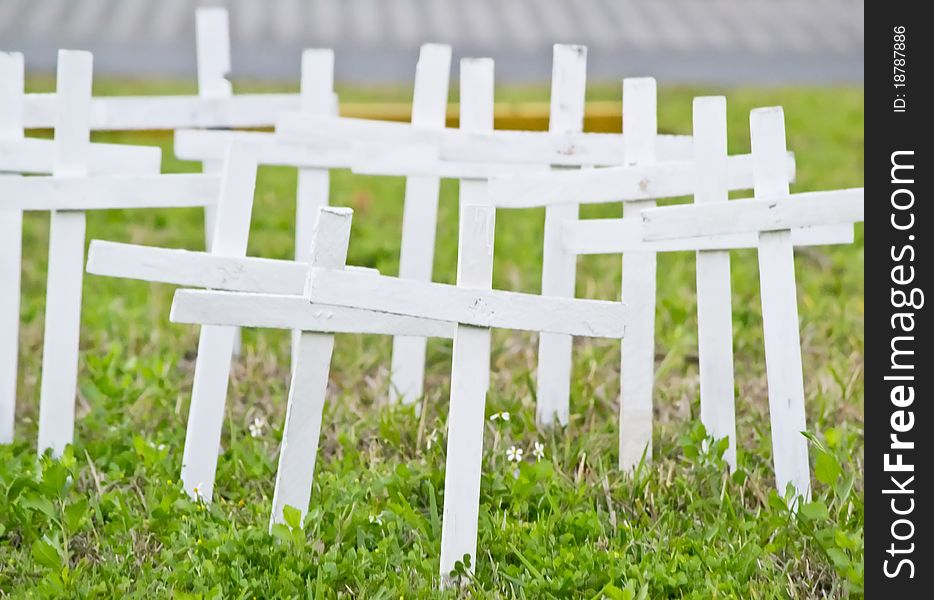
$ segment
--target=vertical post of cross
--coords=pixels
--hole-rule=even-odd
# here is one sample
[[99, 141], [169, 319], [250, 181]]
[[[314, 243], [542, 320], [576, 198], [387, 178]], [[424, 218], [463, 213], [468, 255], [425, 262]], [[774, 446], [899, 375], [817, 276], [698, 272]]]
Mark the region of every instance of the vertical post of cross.
[[[810, 482], [807, 440], [802, 433], [806, 430], [803, 371], [798, 317], [793, 247], [789, 230], [759, 232], [758, 255], [766, 363], [775, 475], [779, 493], [785, 494], [788, 483], [792, 485], [796, 494], [808, 501], [810, 494]], [[766, 199], [788, 196], [789, 191], [787, 179], [783, 174], [787, 154], [783, 110], [779, 107], [754, 109], [749, 117], [753, 160], [755, 197]]]
[[[298, 172], [296, 199], [295, 246], [295, 260], [306, 261], [311, 257], [312, 245], [310, 237], [315, 225], [319, 209], [329, 204], [329, 185], [330, 179], [328, 169], [308, 168], [300, 168]], [[337, 108], [334, 96], [334, 55], [331, 49], [308, 49], [302, 53], [301, 92], [301, 110], [307, 114], [320, 115], [328, 115], [335, 114]], [[292, 331], [292, 355], [293, 370], [299, 348], [302, 331]]]
[[[204, 7], [196, 9], [196, 48], [198, 91], [199, 97], [207, 99], [227, 98], [232, 95], [232, 84], [227, 78], [231, 69], [230, 44], [228, 14], [226, 9], [218, 7]], [[205, 248], [210, 252], [214, 234], [217, 206], [205, 206]], [[217, 173], [223, 169], [223, 163], [219, 161], [204, 161], [202, 170], [206, 173]]]
[[[237, 328], [225, 326], [202, 326], [200, 333], [182, 464], [181, 477], [184, 488], [189, 495], [209, 502], [212, 496], [223, 422], [229, 375]], [[256, 149], [250, 145], [233, 143], [228, 150], [218, 204], [216, 236], [210, 253], [224, 257], [242, 257], [246, 254], [257, 167]]]
[[[729, 466], [735, 470], [736, 460], [734, 378], [733, 371], [730, 260], [729, 250], [701, 250], [696, 252], [696, 270], [699, 366], [700, 376], [700, 417], [709, 435], [716, 439], [729, 438], [729, 444], [724, 457]], [[728, 200], [728, 189], [726, 177], [727, 133], [726, 99], [722, 97], [703, 97], [693, 99], [693, 124], [696, 203], [723, 202]]]
[[[77, 378], [86, 217], [83, 211], [56, 211], [51, 212], [47, 280], [47, 299], [43, 349], [38, 438], [39, 453], [51, 448], [53, 456], [60, 456], [66, 445], [72, 442], [74, 433], [74, 418]], [[90, 140], [90, 106], [92, 82], [92, 55], [88, 52], [61, 50], [58, 55], [56, 94], [55, 151], [54, 175], [65, 177], [86, 175]]]
[[[0, 218], [0, 292], [0, 445], [13, 442], [18, 368], [18, 349], [20, 306], [23, 211], [18, 209], [4, 209]], [[16, 140], [23, 138], [24, 70], [23, 54], [0, 52], [0, 140]]]
[[[485, 402], [489, 384], [490, 356], [490, 329], [459, 324], [454, 337], [443, 512], [440, 567], [443, 586], [457, 562], [467, 555], [471, 558], [471, 572], [475, 563], [477, 536]], [[486, 204], [486, 180], [462, 180], [460, 184], [460, 212], [458, 250], [457, 285], [471, 288], [488, 289], [492, 288], [493, 246], [495, 223], [495, 208]], [[494, 65], [492, 59], [463, 59], [461, 63], [461, 105], [460, 128], [473, 131], [490, 131], [493, 125]]]
[[[334, 343], [334, 334], [301, 331], [294, 359], [287, 406], [287, 411], [278, 465], [270, 526], [283, 521], [283, 511], [286, 505], [298, 509], [303, 517], [308, 510], [327, 388], [329, 369]], [[317, 223], [312, 234], [307, 259], [309, 266], [336, 269], [344, 268], [351, 230], [352, 212], [349, 208], [328, 207], [320, 209]], [[310, 267], [306, 285], [306, 295], [310, 296], [312, 271]]]
[[[622, 257], [622, 299], [630, 308], [631, 321], [621, 345], [620, 404], [620, 470], [632, 471], [645, 456], [646, 463], [651, 460], [652, 447], [654, 357], [654, 334], [656, 297], [656, 254], [652, 252], [628, 252]], [[623, 81], [623, 118], [625, 163], [631, 166], [641, 166], [654, 163], [656, 158], [657, 119], [656, 108], [656, 81], [652, 78], [628, 78]], [[624, 218], [640, 219], [640, 211], [657, 206], [654, 199], [627, 202], [624, 207]]]
[[[406, 181], [399, 269], [399, 277], [430, 282], [432, 276], [440, 183], [440, 178], [432, 176], [409, 176]], [[426, 44], [422, 46], [416, 69], [414, 93], [412, 105], [412, 124], [418, 127], [442, 129], [445, 124], [450, 72], [451, 50], [448, 45]], [[408, 336], [394, 336], [393, 341], [390, 381], [390, 397], [391, 401], [415, 402], [423, 393], [424, 376], [427, 342], [427, 338]]]
[[[587, 48], [583, 46], [558, 44], [554, 46], [549, 131], [553, 133], [580, 133], [583, 127], [586, 81]], [[543, 425], [551, 425], [556, 420], [561, 424], [567, 424], [569, 416], [570, 384], [572, 357], [572, 336], [542, 332], [539, 336], [539, 351], [537, 377], [537, 421]], [[578, 204], [567, 203], [547, 206], [545, 210], [542, 280], [542, 295], [572, 298], [575, 294], [576, 256], [565, 251], [561, 239], [563, 223], [579, 218]]]

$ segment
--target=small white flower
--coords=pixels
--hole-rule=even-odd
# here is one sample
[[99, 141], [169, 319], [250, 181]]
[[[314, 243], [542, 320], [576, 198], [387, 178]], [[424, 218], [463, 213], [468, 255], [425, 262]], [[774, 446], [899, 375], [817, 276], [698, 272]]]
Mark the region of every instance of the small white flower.
[[438, 438], [438, 433], [437, 429], [433, 429], [429, 435], [427, 439], [426, 445], [427, 449], [431, 449], [432, 445], [437, 442]]
[[517, 463], [521, 461], [523, 454], [523, 450], [515, 446], [511, 446], [507, 451], [507, 460], [511, 462], [515, 462]]
[[381, 518], [381, 514], [377, 514], [379, 515], [370, 515], [369, 518], [369, 522], [371, 523], [375, 523], [381, 526], [383, 525], [382, 519]]
[[256, 417], [253, 421], [249, 426], [249, 433], [253, 438], [257, 438], [261, 436], [266, 425], [266, 420], [260, 417]]
[[532, 453], [535, 457], [537, 461], [543, 460], [544, 456], [544, 444], [540, 442], [536, 441], [534, 444]]
[[505, 412], [495, 413], [489, 417], [492, 422], [493, 421], [500, 419], [504, 421], [510, 421], [510, 412]]

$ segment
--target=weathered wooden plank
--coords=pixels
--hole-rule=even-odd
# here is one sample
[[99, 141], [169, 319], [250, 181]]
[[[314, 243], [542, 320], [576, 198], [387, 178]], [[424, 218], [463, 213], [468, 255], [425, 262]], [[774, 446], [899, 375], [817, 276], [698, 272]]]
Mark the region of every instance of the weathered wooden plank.
[[[91, 143], [88, 150], [88, 173], [92, 175], [105, 173], [114, 174], [158, 174], [161, 167], [161, 149], [157, 147], [135, 146], [124, 144], [113, 144]], [[22, 137], [18, 139], [0, 139], [0, 172], [48, 174], [54, 171], [54, 140]]]
[[[399, 270], [399, 277], [430, 283], [432, 276], [440, 183], [439, 176], [409, 176], [406, 181], [403, 215]], [[450, 46], [425, 43], [422, 47], [416, 69], [412, 111], [412, 126], [430, 130], [440, 130], [444, 128], [449, 85], [451, 52]], [[421, 337], [395, 336], [393, 342], [390, 375], [390, 400], [412, 403], [423, 395], [425, 361], [427, 340]]]
[[174, 153], [179, 159], [200, 161], [213, 160], [222, 161], [228, 145], [234, 141], [256, 145], [259, 162], [264, 165], [325, 169], [336, 168], [349, 168], [355, 164], [354, 151], [348, 148], [341, 149], [318, 147], [284, 141], [281, 137], [273, 133], [261, 132], [213, 130], [183, 129], [175, 131]]
[[[329, 193], [330, 177], [327, 168], [304, 167], [299, 169], [296, 194], [296, 227], [294, 255], [297, 261], [309, 261], [313, 252], [311, 235], [315, 227], [316, 219], [324, 218], [332, 213], [319, 213], [319, 208], [329, 205]], [[332, 102], [334, 94], [334, 55], [332, 50], [311, 49], [303, 51], [302, 62], [301, 95], [303, 112], [310, 114], [333, 114], [335, 108]], [[292, 337], [292, 363], [294, 367], [300, 348], [301, 330], [294, 330]]]
[[[92, 239], [88, 253], [87, 272], [92, 274], [219, 290], [289, 295], [303, 294], [309, 266], [305, 262], [255, 257], [233, 257], [217, 256], [207, 252], [153, 247]], [[378, 275], [378, 270], [364, 267], [346, 266], [347, 271], [361, 272]]]
[[[3, 283], [0, 287], [0, 444], [8, 444], [13, 442], [18, 368], [18, 349], [20, 306], [22, 238], [22, 210], [10, 209], [0, 213], [0, 279]], [[24, 82], [24, 65], [22, 53], [0, 53], [0, 148], [23, 140], [22, 117], [22, 105]], [[0, 149], [0, 171], [6, 170], [3, 153]]]
[[[556, 421], [563, 425], [567, 424], [569, 416], [572, 343], [571, 335], [543, 332], [539, 335], [536, 395], [536, 417], [539, 424], [549, 426]], [[556, 44], [553, 51], [553, 62], [549, 133], [580, 133], [583, 127], [586, 81], [587, 47]], [[579, 213], [578, 205], [574, 203], [546, 205], [543, 237], [542, 296], [574, 298], [576, 271], [576, 256], [567, 252], [561, 242], [561, 228], [564, 223], [577, 221]]]
[[842, 190], [811, 192], [792, 194], [781, 197], [716, 202], [701, 207], [686, 205], [661, 208], [645, 213], [643, 232], [646, 240], [663, 240], [695, 236], [699, 234], [720, 235], [744, 234], [807, 227], [830, 227], [861, 222], [864, 216], [864, 188], [852, 188]]
[[316, 303], [337, 305], [461, 323], [478, 327], [515, 329], [529, 331], [542, 331], [590, 337], [622, 338], [628, 319], [626, 307], [618, 302], [552, 297], [497, 290], [480, 290], [452, 285], [324, 269], [313, 269], [309, 297]]
[[[470, 572], [475, 568], [486, 395], [489, 387], [490, 353], [490, 329], [472, 327], [461, 322], [457, 327], [453, 344], [450, 407], [449, 411], [440, 561], [440, 571], [443, 587], [450, 584], [449, 576], [456, 563], [470, 556]], [[491, 291], [495, 226], [495, 208], [484, 206], [487, 182], [480, 180], [461, 180], [460, 185], [460, 216], [458, 242], [457, 286], [462, 291], [484, 294]], [[490, 59], [461, 60], [461, 89], [475, 91], [462, 104], [461, 124], [467, 130], [492, 129], [493, 123], [494, 64]]]
[[[651, 461], [652, 445], [656, 286], [656, 253], [631, 252], [622, 256], [622, 300], [629, 305], [631, 322], [621, 346], [619, 466], [623, 472], [632, 472], [642, 460]], [[629, 166], [638, 168], [655, 164], [657, 127], [656, 82], [651, 78], [628, 78], [623, 81], [624, 107], [623, 119], [626, 129], [626, 159]], [[624, 207], [624, 219], [641, 220], [641, 211], [655, 206], [655, 199], [630, 202]]]
[[[682, 160], [603, 168], [580, 171], [556, 171], [491, 179], [490, 185], [490, 202], [497, 207], [508, 208], [522, 208], [564, 203], [598, 203], [668, 198], [693, 194], [697, 185], [692, 161]], [[726, 160], [727, 187], [731, 190], [751, 189], [753, 184], [752, 171], [752, 161], [750, 155], [733, 155]], [[790, 154], [785, 162], [787, 181], [792, 181], [794, 177], [794, 159]]]
[[[40, 453], [50, 450], [54, 456], [60, 456], [67, 445], [73, 442], [78, 360], [85, 230], [85, 214], [80, 211], [52, 211], [50, 222], [47, 292], [40, 392], [38, 447]], [[90, 141], [88, 118], [92, 78], [92, 55], [88, 52], [61, 50], [58, 55], [57, 90], [58, 105], [55, 126], [55, 158], [54, 175], [60, 177], [79, 177], [86, 174], [88, 145]], [[0, 185], [14, 182], [3, 180]]]
[[[716, 439], [726, 438], [730, 441], [723, 457], [732, 470], [736, 468], [736, 438], [732, 340], [732, 315], [730, 261], [729, 250], [697, 250], [696, 259], [698, 345], [700, 380], [700, 416], [708, 434]], [[705, 208], [713, 203], [728, 201], [728, 192], [724, 163], [728, 156], [726, 99], [722, 97], [694, 98], [693, 107], [693, 127], [697, 189], [694, 195], [695, 205]]]
[[[752, 248], [758, 247], [758, 232], [726, 234], [716, 234], [651, 241], [644, 239], [646, 228], [645, 224], [637, 219], [589, 219], [564, 223], [562, 239], [567, 251], [578, 255], [595, 254], [616, 254], [635, 251], [660, 252], [707, 250], [726, 250]], [[827, 226], [804, 227], [792, 229], [792, 241], [795, 246], [846, 244], [852, 243], [854, 238], [853, 226], [848, 225], [833, 225]], [[647, 210], [644, 216], [657, 215], [651, 218], [658, 219], [664, 215], [665, 208]]]
[[[212, 497], [232, 353], [234, 348], [236, 329], [231, 327], [206, 326], [201, 329], [182, 464], [181, 477], [185, 491], [190, 495], [209, 501]], [[257, 165], [256, 153], [250, 145], [233, 144], [230, 149], [226, 163], [218, 207], [216, 235], [211, 248], [212, 253], [225, 257], [241, 257], [245, 255], [251, 215]]]
[[[270, 526], [284, 521], [283, 512], [286, 505], [297, 508], [304, 517], [309, 504], [328, 380], [329, 369], [334, 343], [333, 335], [304, 330], [299, 334], [293, 357], [293, 367], [271, 513]], [[339, 208], [322, 208], [318, 213], [307, 257], [308, 265], [339, 269], [345, 264], [350, 235], [352, 210]]]
[[[170, 320], [177, 323], [281, 329], [298, 329], [303, 331], [325, 333], [346, 333], [390, 335], [409, 335], [452, 339], [455, 331], [455, 323], [369, 310], [313, 303], [301, 294], [238, 292], [211, 290], [179, 289], [175, 294]], [[298, 279], [301, 285], [304, 280]]]
[[[784, 494], [788, 484], [792, 485], [796, 493], [807, 501], [810, 496], [808, 442], [802, 433], [806, 430], [805, 401], [793, 251], [789, 231], [764, 231], [759, 234], [759, 269], [773, 453], [776, 482], [779, 493]], [[785, 153], [785, 124], [782, 108], [753, 109], [750, 120], [752, 150], [755, 163], [755, 197], [776, 198], [788, 195], [788, 185], [777, 171], [775, 162]]]
[[199, 206], [216, 204], [220, 186], [220, 178], [216, 176], [196, 174], [170, 174], [166, 175], [126, 175], [98, 177], [59, 175], [4, 179], [0, 181], [0, 208], [6, 209], [11, 208], [36, 211], [64, 211]]

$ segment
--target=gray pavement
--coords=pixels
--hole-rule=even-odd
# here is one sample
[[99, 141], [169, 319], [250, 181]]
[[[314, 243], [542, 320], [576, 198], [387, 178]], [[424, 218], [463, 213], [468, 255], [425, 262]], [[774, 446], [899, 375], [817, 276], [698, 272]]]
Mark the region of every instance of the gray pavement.
[[616, 80], [624, 76], [652, 75], [664, 83], [860, 83], [863, 79], [863, 0], [224, 0], [0, 0], [0, 49], [25, 51], [29, 70], [53, 71], [58, 47], [94, 50], [97, 73], [169, 76], [194, 76], [194, 10], [195, 6], [227, 5], [231, 16], [233, 78], [297, 80], [301, 48], [330, 47], [335, 49], [337, 76], [340, 81], [374, 83], [411, 81], [419, 44], [439, 41], [453, 45], [456, 56], [489, 56], [496, 59], [498, 81], [547, 81], [550, 77], [550, 48], [553, 43], [583, 43], [590, 47], [588, 74], [591, 80]]

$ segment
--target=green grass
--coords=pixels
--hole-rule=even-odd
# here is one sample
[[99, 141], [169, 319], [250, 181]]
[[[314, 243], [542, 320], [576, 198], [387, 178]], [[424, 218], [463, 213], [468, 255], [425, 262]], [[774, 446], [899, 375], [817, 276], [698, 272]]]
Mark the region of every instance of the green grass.
[[[0, 449], [0, 595], [67, 597], [436, 597], [451, 344], [432, 340], [429, 346], [427, 393], [421, 413], [385, 405], [390, 340], [374, 336], [337, 336], [311, 508], [303, 531], [290, 526], [266, 533], [288, 381], [287, 333], [245, 331], [245, 354], [234, 365], [213, 505], [192, 504], [180, 491], [178, 479], [198, 329], [167, 322], [173, 287], [90, 276], [85, 280], [76, 443], [60, 462], [34, 458], [41, 351], [48, 217], [32, 213], [26, 218], [17, 444]], [[774, 491], [755, 252], [734, 252], [733, 293], [740, 470], [730, 476], [699, 425], [693, 254], [661, 255], [658, 272], [656, 419], [653, 462], [628, 478], [617, 471], [619, 343], [579, 341], [575, 344], [571, 423], [559, 431], [539, 431], [534, 422], [536, 342], [532, 335], [495, 331], [487, 415], [507, 411], [512, 418], [486, 421], [476, 574], [449, 596], [624, 598], [693, 597], [843, 597], [863, 593], [863, 233], [851, 247], [805, 249], [797, 253], [798, 288], [815, 488], [813, 501], [794, 516]], [[863, 99], [860, 89], [787, 89], [729, 90], [731, 152], [748, 151], [748, 109], [759, 105], [784, 104], [790, 148], [798, 154], [798, 191], [862, 185]], [[349, 262], [396, 274], [404, 181], [334, 172], [331, 203], [355, 210]], [[201, 212], [185, 209], [142, 212], [114, 211], [88, 215], [88, 237], [200, 250]], [[502, 211], [498, 214], [494, 286], [536, 292], [540, 285], [542, 211]], [[249, 253], [282, 259], [292, 254], [295, 172], [263, 167], [256, 196]], [[456, 256], [456, 183], [444, 182], [434, 271], [438, 281], [453, 282]], [[579, 261], [578, 292], [581, 297], [617, 299], [621, 277], [619, 257], [587, 257]], [[722, 90], [661, 89], [659, 122], [665, 132], [690, 132], [690, 96]], [[195, 168], [172, 160], [168, 135], [112, 134], [96, 138], [162, 144], [171, 172]], [[349, 99], [405, 98], [403, 91], [344, 90]], [[166, 86], [108, 82], [99, 87], [118, 93], [161, 90]], [[619, 215], [618, 205], [583, 210], [586, 217]], [[526, 450], [518, 468], [505, 459], [511, 445]], [[512, 90], [512, 97], [543, 99], [543, 89]], [[544, 443], [544, 460], [531, 457], [535, 441]], [[266, 423], [256, 438], [248, 430], [256, 418]], [[612, 98], [613, 88], [598, 88], [595, 97]]]

